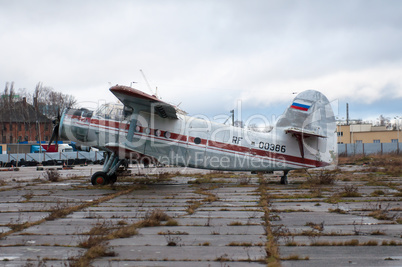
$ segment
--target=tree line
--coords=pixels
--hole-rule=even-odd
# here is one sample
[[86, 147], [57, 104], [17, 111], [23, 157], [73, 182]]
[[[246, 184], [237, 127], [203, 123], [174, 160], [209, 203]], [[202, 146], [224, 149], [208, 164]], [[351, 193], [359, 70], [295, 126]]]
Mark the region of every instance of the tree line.
[[14, 86], [14, 82], [6, 82], [5, 87], [0, 99], [0, 107], [3, 107], [11, 105], [15, 102], [25, 100], [29, 104], [33, 106], [36, 110], [49, 118], [53, 119], [66, 108], [70, 108], [75, 106], [77, 102], [76, 98], [74, 96], [67, 94], [63, 94], [62, 92], [58, 92], [53, 88], [48, 86], [44, 86], [42, 82], [38, 82], [35, 87], [33, 91], [29, 91], [25, 88], [19, 88], [17, 91]]

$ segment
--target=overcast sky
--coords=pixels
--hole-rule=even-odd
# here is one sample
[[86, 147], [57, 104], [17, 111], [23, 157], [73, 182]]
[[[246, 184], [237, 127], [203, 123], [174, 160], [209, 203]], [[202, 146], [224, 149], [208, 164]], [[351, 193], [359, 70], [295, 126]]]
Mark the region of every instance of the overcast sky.
[[382, 114], [391, 117], [402, 114], [402, 1], [393, 0], [383, 1], [322, 1], [216, 0], [72, 1], [12, 1], [0, 0], [0, 87], [14, 80], [16, 89], [25, 88], [32, 91], [39, 81], [55, 90], [74, 95], [80, 101], [116, 101], [109, 91], [109, 83], [129, 85], [136, 82], [133, 86], [146, 92], [150, 92], [139, 70], [143, 70], [152, 88], [158, 87], [158, 91], [163, 100], [176, 104], [191, 114], [205, 114], [209, 116], [228, 114], [240, 100], [244, 117], [256, 113], [279, 116], [295, 96], [293, 93], [309, 89], [319, 90], [335, 103], [335, 113], [340, 117], [345, 117], [345, 103], [350, 103], [351, 118], [375, 118]]

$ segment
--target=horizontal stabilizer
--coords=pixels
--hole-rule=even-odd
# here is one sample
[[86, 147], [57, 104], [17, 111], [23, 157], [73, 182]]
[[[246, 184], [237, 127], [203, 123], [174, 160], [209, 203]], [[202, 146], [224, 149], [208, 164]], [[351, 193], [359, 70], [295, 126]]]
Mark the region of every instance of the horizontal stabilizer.
[[286, 134], [289, 133], [297, 135], [301, 135], [301, 137], [305, 138], [310, 137], [314, 137], [327, 138], [327, 136], [324, 136], [316, 133], [312, 131], [306, 130], [304, 130], [300, 128], [291, 127], [293, 128], [289, 128], [285, 129], [285, 132]]

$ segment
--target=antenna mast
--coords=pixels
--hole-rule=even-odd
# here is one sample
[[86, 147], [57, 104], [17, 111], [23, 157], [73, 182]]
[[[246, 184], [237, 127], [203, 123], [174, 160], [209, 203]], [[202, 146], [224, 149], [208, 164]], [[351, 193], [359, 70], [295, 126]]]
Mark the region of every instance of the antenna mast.
[[143, 71], [141, 70], [143, 69], [140, 69], [141, 75], [142, 73], [143, 79], [144, 79], [146, 83], [148, 88], [152, 95], [154, 95], [158, 98], [159, 98], [157, 94], [157, 89], [156, 92], [153, 92], [153, 91]]

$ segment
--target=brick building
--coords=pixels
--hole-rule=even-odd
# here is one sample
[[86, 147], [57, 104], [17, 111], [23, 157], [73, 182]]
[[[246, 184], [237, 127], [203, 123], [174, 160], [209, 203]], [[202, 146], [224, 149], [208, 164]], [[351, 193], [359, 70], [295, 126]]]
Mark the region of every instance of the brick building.
[[15, 143], [23, 141], [47, 141], [50, 139], [52, 132], [52, 120], [40, 113], [36, 111], [34, 107], [26, 102], [25, 97], [22, 101], [10, 102], [5, 101], [0, 106], [0, 143], [6, 144]]

